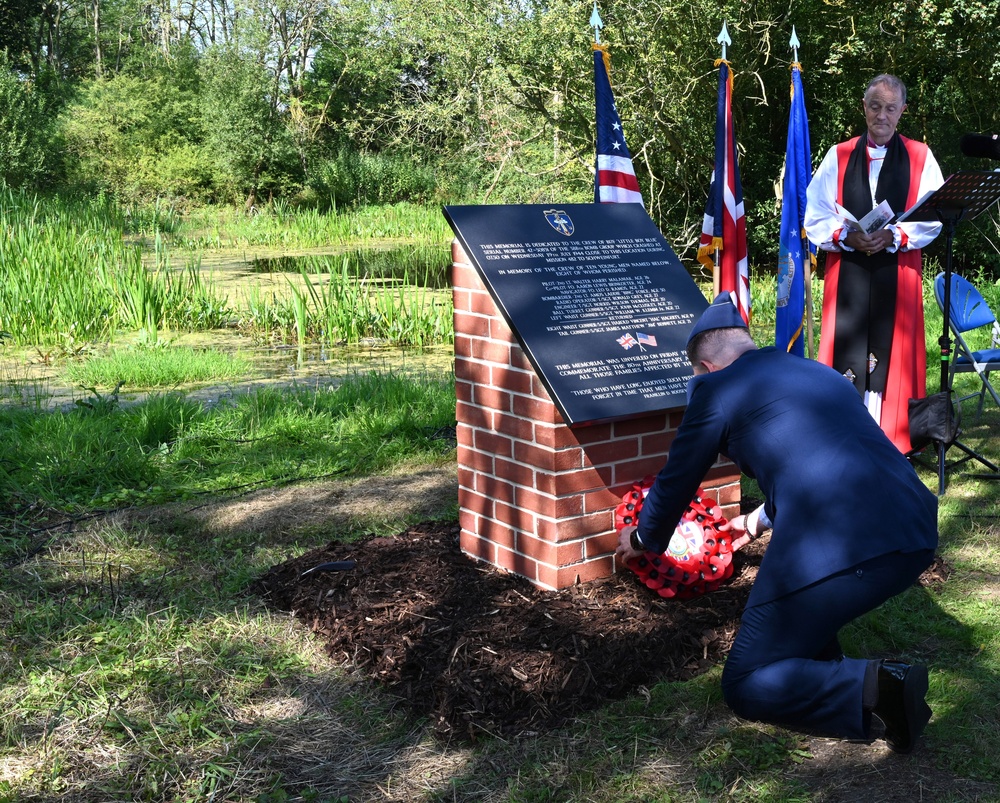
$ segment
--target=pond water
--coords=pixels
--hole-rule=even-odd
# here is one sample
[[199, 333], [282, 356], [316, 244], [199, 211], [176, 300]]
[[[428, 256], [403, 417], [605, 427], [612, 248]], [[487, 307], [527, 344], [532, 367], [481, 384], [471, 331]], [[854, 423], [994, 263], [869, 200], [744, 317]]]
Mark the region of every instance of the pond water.
[[[402, 349], [376, 344], [327, 348], [310, 346], [300, 350], [293, 345], [258, 346], [232, 329], [204, 333], [162, 334], [162, 342], [199, 349], [214, 349], [236, 353], [252, 362], [251, 373], [239, 379], [218, 383], [201, 383], [169, 388], [121, 388], [118, 395], [120, 402], [139, 401], [151, 395], [176, 392], [211, 403], [262, 387], [329, 388], [354, 375], [374, 372], [421, 376], [448, 377], [453, 373], [454, 355], [452, 345], [415, 349]], [[92, 391], [66, 379], [66, 367], [74, 360], [86, 359], [86, 353], [70, 354], [63, 350], [50, 352], [0, 349], [0, 404], [65, 409], [93, 395]], [[125, 338], [115, 343], [91, 347], [87, 353], [103, 353], [112, 348], [131, 347]], [[96, 392], [106, 396], [115, 389], [99, 387]]]
[[[289, 250], [252, 249], [205, 252], [197, 255], [170, 253], [170, 269], [181, 272], [196, 266], [205, 284], [237, 307], [252, 293], [283, 294], [304, 283], [303, 272], [315, 283], [347, 268], [353, 276], [374, 281], [424, 286], [443, 296], [450, 295], [448, 280], [451, 253], [446, 245], [410, 244], [385, 240], [364, 248]], [[119, 392], [120, 401], [139, 400], [153, 393], [180, 391], [210, 402], [265, 385], [319, 387], [335, 385], [351, 374], [374, 371], [447, 376], [453, 371], [453, 347], [449, 345], [419, 349], [402, 349], [375, 342], [349, 346], [324, 347], [316, 345], [299, 348], [294, 343], [260, 344], [232, 329], [195, 333], [159, 332], [158, 343], [239, 353], [253, 363], [252, 374], [236, 382], [153, 389], [123, 387]], [[0, 346], [0, 403], [65, 408], [92, 395], [91, 391], [65, 380], [65, 369], [72, 361], [135, 345], [138, 337], [126, 334], [115, 338], [112, 343], [21, 349]], [[101, 394], [110, 393], [114, 388], [97, 388]]]
[[[293, 286], [300, 288], [305, 284], [304, 273], [314, 285], [346, 270], [348, 275], [367, 281], [398, 283], [444, 291], [450, 290], [450, 244], [404, 243], [397, 240], [380, 240], [358, 247], [299, 249], [294, 250], [257, 248], [218, 250], [196, 254], [172, 253], [170, 259], [171, 270], [181, 272], [196, 267], [206, 285], [213, 287], [234, 303], [245, 300], [252, 291], [285, 294]], [[150, 253], [148, 264], [152, 265], [154, 256]]]

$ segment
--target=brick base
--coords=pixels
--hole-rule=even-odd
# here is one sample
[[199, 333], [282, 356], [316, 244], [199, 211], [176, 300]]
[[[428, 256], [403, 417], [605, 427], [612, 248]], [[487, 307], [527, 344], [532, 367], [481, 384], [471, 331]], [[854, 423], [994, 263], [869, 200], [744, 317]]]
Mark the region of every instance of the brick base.
[[[616, 570], [614, 510], [632, 483], [661, 470], [683, 412], [673, 411], [627, 420], [574, 428], [568, 428], [459, 243], [454, 242], [452, 276], [454, 303], [459, 498], [462, 550], [469, 555], [522, 576], [541, 588], [558, 589], [610, 575]], [[738, 513], [740, 498], [739, 472], [732, 463], [720, 459], [702, 484], [707, 496], [717, 499], [727, 519]]]

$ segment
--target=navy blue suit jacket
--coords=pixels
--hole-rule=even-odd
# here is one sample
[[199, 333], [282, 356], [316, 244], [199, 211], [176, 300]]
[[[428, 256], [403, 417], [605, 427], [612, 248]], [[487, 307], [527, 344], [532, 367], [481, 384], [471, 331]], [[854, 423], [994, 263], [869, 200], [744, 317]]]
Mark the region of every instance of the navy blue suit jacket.
[[747, 352], [723, 370], [692, 378], [689, 390], [689, 403], [665, 464], [646, 498], [640, 514], [639, 537], [652, 552], [664, 550], [685, 508], [721, 452], [756, 481], [765, 497], [765, 511], [773, 523], [772, 534], [747, 607], [773, 600], [871, 558], [891, 552], [937, 548], [937, 498], [918, 477], [914, 469], [873, 420], [852, 384], [830, 367], [771, 348]]

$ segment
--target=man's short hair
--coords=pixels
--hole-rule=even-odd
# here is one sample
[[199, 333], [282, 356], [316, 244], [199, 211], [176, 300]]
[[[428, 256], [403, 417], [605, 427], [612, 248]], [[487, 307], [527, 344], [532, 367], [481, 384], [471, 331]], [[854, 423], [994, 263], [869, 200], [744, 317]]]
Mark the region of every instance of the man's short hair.
[[718, 358], [729, 353], [731, 349], [738, 348], [742, 351], [748, 345], [755, 345], [747, 327], [739, 327], [727, 327], [707, 330], [698, 334], [688, 343], [687, 348], [688, 359], [692, 365], [698, 365], [703, 360], [716, 363], [722, 361]]
[[896, 91], [900, 94], [902, 103], [906, 104], [907, 92], [906, 87], [902, 80], [895, 75], [883, 73], [876, 76], [868, 83], [864, 93], [865, 100], [869, 92], [874, 86], [882, 84]]

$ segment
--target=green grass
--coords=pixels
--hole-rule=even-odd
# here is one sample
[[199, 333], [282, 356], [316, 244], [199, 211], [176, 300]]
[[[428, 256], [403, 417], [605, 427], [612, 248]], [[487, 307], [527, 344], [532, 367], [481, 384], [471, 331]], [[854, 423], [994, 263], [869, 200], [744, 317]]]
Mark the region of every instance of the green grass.
[[7, 457], [0, 471], [0, 493], [9, 508], [36, 505], [79, 512], [128, 503], [166, 501], [253, 484], [284, 483], [316, 476], [355, 476], [360, 473], [387, 470], [404, 461], [441, 459], [442, 442], [433, 433], [454, 421], [453, 383], [437, 378], [407, 378], [389, 373], [373, 373], [324, 389], [260, 389], [208, 407], [181, 394], [163, 394], [138, 404], [120, 405], [116, 393], [92, 396], [67, 413], [51, 414], [20, 407], [0, 408], [0, 451]]
[[85, 388], [123, 386], [129, 389], [173, 388], [183, 385], [212, 381], [221, 383], [250, 375], [253, 367], [251, 360], [238, 354], [181, 346], [169, 346], [161, 348], [143, 347], [115, 350], [105, 354], [70, 363], [65, 368], [66, 379]]

